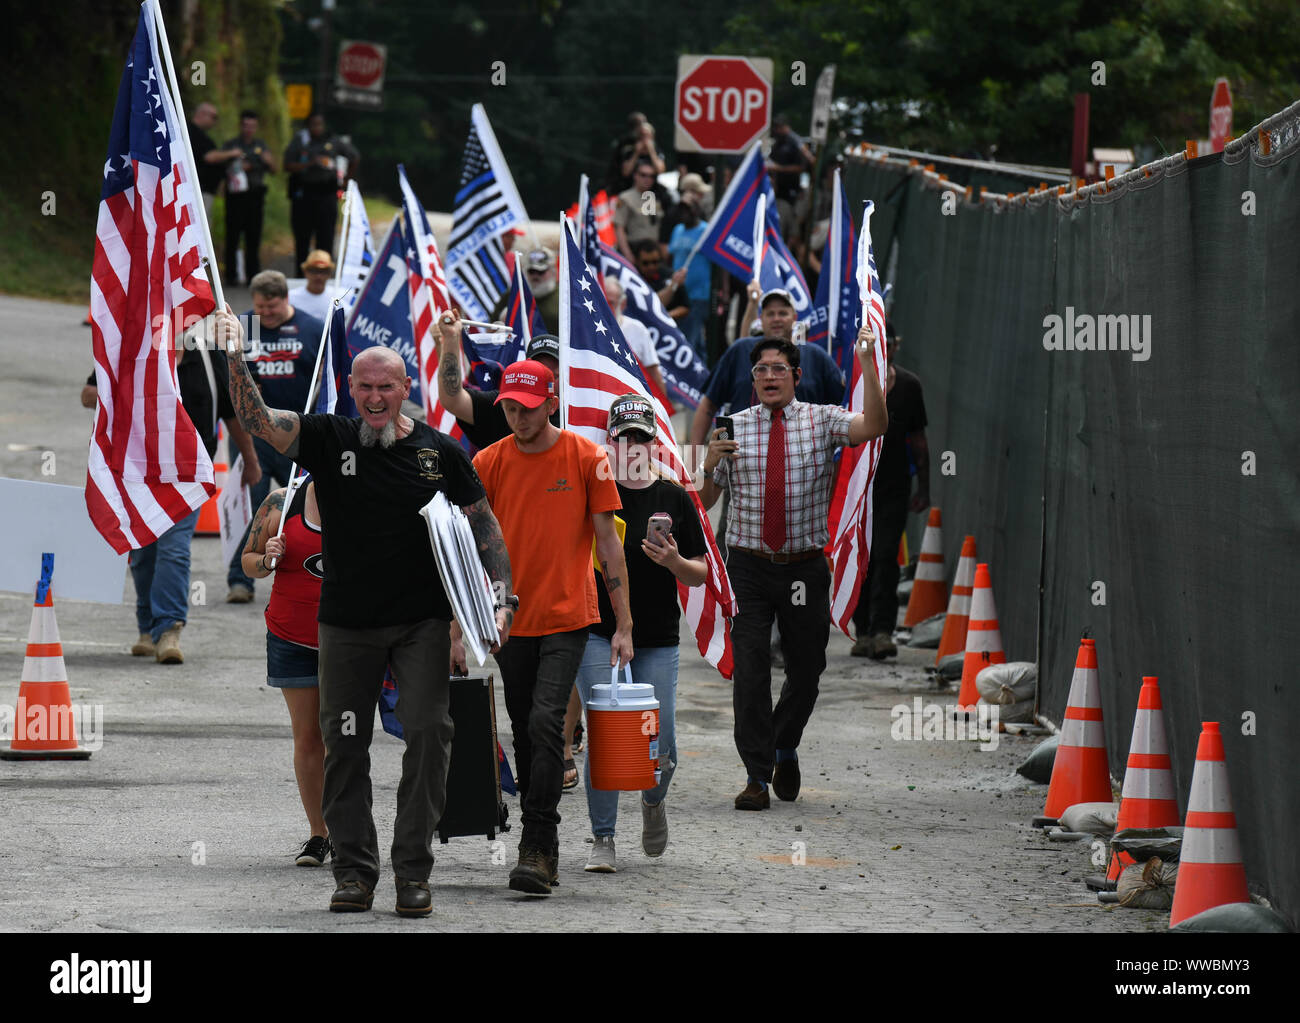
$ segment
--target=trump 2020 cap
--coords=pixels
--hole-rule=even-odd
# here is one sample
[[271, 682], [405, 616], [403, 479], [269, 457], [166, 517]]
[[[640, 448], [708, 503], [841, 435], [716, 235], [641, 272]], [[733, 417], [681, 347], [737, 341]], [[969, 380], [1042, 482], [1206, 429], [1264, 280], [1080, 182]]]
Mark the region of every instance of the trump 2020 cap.
[[523, 360], [507, 367], [502, 377], [501, 388], [495, 404], [507, 399], [512, 399], [530, 409], [535, 409], [555, 393], [554, 377], [550, 370], [540, 363], [532, 360]]
[[657, 434], [654, 410], [650, 402], [637, 393], [630, 393], [617, 398], [611, 406], [608, 423], [608, 431], [612, 439], [616, 439], [625, 433], [634, 430], [641, 432], [652, 438]]

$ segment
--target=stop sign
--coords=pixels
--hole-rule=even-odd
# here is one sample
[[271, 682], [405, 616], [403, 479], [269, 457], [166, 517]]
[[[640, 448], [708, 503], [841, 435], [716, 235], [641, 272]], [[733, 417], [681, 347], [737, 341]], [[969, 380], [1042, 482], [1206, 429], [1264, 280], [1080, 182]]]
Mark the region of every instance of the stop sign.
[[675, 147], [680, 151], [730, 153], [744, 153], [770, 128], [773, 60], [766, 58], [684, 55], [679, 58], [678, 77], [675, 94]]
[[385, 64], [386, 47], [366, 42], [344, 42], [340, 49], [338, 65], [338, 83], [351, 88], [375, 90], [381, 87]]
[[1222, 152], [1228, 135], [1232, 132], [1232, 104], [1229, 83], [1226, 78], [1219, 78], [1215, 82], [1211, 101], [1210, 130], [1211, 152]]

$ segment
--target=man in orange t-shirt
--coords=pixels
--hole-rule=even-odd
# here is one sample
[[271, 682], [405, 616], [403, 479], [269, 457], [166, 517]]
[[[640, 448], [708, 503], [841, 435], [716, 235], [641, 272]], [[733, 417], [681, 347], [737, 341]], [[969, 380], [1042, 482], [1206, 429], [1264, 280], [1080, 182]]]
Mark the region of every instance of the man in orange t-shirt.
[[617, 623], [611, 646], [611, 665], [623, 666], [633, 658], [632, 629], [623, 546], [614, 527], [614, 512], [622, 506], [605, 451], [588, 440], [553, 425], [548, 418], [558, 407], [553, 373], [539, 362], [524, 360], [506, 368], [498, 398], [513, 434], [480, 451], [474, 461], [510, 554], [518, 605], [508, 641], [496, 655], [512, 726], [522, 818], [519, 864], [511, 871], [509, 888], [532, 894], [548, 894], [558, 881], [558, 806], [563, 788], [563, 716], [586, 645], [588, 627], [601, 621], [590, 557], [594, 538]]

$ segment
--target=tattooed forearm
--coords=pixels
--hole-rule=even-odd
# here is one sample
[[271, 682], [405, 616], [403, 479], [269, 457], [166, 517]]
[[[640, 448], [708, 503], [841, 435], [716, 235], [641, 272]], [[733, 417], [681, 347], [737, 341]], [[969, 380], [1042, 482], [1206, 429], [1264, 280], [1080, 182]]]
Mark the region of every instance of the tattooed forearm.
[[271, 516], [275, 517], [275, 528], [278, 528], [279, 519], [282, 512], [286, 490], [279, 489], [270, 493], [255, 513], [250, 529], [248, 541], [244, 549], [244, 553], [261, 553], [264, 549], [264, 540], [274, 535], [271, 528]]
[[485, 497], [477, 502], [463, 509], [468, 519], [484, 569], [493, 582], [501, 584], [505, 594], [513, 594], [511, 568], [508, 554], [498, 522]]
[[622, 579], [617, 577], [610, 578], [606, 577], [606, 591], [611, 593], [619, 589], [622, 585]]
[[296, 442], [297, 415], [291, 412], [267, 407], [259, 389], [252, 378], [246, 362], [240, 353], [228, 353], [230, 397], [240, 423], [250, 434], [260, 437], [282, 450], [276, 441], [283, 439], [282, 435], [294, 430]]
[[458, 362], [455, 352], [451, 350], [449, 346], [444, 346], [439, 368], [441, 384], [448, 396], [456, 395], [462, 389], [462, 384]]

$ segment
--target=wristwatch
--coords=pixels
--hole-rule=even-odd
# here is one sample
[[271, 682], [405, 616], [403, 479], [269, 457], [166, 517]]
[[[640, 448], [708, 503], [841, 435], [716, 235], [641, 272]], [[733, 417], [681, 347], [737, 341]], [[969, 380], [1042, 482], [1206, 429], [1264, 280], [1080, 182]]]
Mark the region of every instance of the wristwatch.
[[500, 610], [508, 607], [517, 614], [520, 604], [519, 596], [512, 594], [503, 599], [505, 600], [494, 605], [496, 610]]

